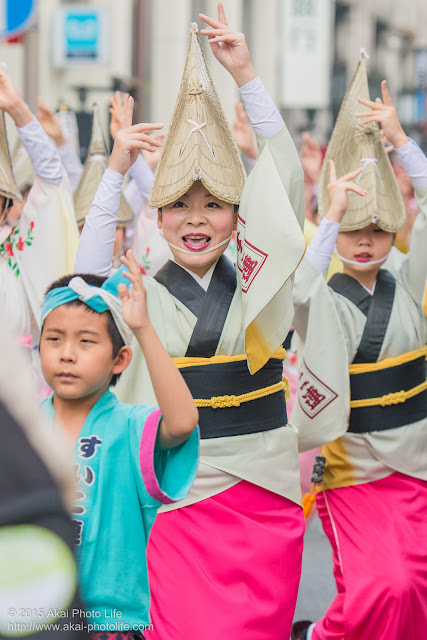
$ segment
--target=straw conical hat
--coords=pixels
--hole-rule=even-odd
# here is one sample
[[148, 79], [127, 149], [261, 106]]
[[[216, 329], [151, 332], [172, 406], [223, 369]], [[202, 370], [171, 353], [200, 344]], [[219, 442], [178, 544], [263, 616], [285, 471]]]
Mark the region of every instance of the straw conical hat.
[[245, 171], [218, 96], [208, 70], [198, 34], [197, 26], [194, 22], [191, 26], [190, 42], [180, 90], [169, 130], [155, 177], [149, 200], [150, 208], [159, 208], [174, 201], [188, 191], [195, 180], [200, 180], [210, 193], [220, 199], [233, 204], [239, 204], [246, 176]]
[[[93, 118], [91, 139], [83, 173], [74, 195], [74, 205], [77, 224], [81, 225], [89, 211], [95, 196], [97, 190], [108, 164], [109, 155], [108, 150], [103, 134], [100, 121], [98, 104], [93, 106]], [[123, 194], [121, 194], [118, 215], [118, 226], [125, 226], [133, 221], [133, 213]]]
[[396, 179], [387, 153], [382, 142], [378, 125], [374, 122], [363, 125], [361, 118], [356, 118], [354, 114], [370, 110], [358, 102], [358, 96], [370, 101], [365, 58], [363, 53], [343, 100], [322, 167], [319, 190], [319, 215], [324, 216], [328, 209], [327, 187], [329, 180], [329, 158], [335, 162], [338, 177], [362, 167], [362, 174], [356, 178], [356, 182], [369, 193], [363, 197], [348, 191], [349, 206], [341, 225], [341, 231], [348, 231], [360, 229], [375, 221], [384, 231], [395, 232], [403, 227], [405, 220], [405, 210]]
[[15, 180], [20, 191], [23, 192], [34, 184], [34, 174], [30, 158], [20, 137], [19, 137], [12, 156], [12, 163]]
[[4, 112], [0, 109], [0, 195], [10, 198], [22, 200], [22, 197], [15, 180], [12, 168], [5, 126], [4, 116]]

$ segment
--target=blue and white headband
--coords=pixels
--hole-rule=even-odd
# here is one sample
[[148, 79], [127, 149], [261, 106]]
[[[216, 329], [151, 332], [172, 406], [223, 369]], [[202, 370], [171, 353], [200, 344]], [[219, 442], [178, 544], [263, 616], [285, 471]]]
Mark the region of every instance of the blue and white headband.
[[123, 275], [124, 270], [128, 271], [123, 264], [118, 270], [103, 283], [101, 287], [97, 287], [89, 285], [80, 277], [76, 277], [72, 278], [67, 286], [56, 288], [48, 292], [43, 303], [41, 317], [41, 326], [42, 326], [48, 314], [54, 309], [67, 303], [78, 299], [95, 311], [99, 313], [106, 311], [110, 311], [118, 330], [126, 345], [130, 345], [134, 334], [123, 320], [122, 315], [122, 303], [118, 293], [118, 284], [125, 284], [128, 288], [131, 284], [129, 279]]

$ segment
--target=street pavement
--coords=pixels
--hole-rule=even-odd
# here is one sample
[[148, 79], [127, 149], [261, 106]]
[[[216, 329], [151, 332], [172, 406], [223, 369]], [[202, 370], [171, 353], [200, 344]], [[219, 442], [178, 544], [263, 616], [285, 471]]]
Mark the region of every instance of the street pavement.
[[294, 620], [308, 619], [315, 621], [323, 616], [336, 594], [336, 588], [333, 574], [332, 551], [328, 540], [322, 529], [319, 517], [316, 513], [305, 534], [302, 573], [300, 586]]

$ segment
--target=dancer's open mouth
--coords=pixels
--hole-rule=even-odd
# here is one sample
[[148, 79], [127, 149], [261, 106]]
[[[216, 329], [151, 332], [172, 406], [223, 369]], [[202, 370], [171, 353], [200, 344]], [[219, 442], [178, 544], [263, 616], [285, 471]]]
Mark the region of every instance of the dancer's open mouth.
[[195, 252], [205, 250], [209, 245], [211, 238], [205, 234], [188, 234], [182, 238], [184, 244], [186, 248], [190, 250]]

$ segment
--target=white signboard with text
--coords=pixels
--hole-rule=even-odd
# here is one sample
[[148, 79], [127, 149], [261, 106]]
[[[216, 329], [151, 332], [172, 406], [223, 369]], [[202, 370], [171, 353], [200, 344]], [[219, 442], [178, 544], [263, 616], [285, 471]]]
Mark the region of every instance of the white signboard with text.
[[283, 80], [282, 85], [282, 105], [286, 108], [328, 108], [330, 101], [330, 95], [332, 22], [332, 0], [283, 0], [283, 20], [282, 31], [283, 37], [281, 51]]

